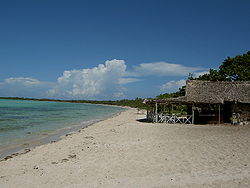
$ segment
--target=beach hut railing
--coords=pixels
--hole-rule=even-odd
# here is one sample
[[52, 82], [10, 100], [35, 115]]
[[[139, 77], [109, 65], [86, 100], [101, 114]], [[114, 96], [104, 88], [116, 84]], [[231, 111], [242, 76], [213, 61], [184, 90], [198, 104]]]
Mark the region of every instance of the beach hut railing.
[[192, 124], [193, 116], [194, 115], [178, 116], [174, 114], [171, 115], [167, 114], [159, 113], [161, 114], [155, 114], [151, 112], [149, 112], [147, 118], [148, 120], [153, 122], [156, 123], [160, 123], [177, 124], [175, 123], [184, 124]]

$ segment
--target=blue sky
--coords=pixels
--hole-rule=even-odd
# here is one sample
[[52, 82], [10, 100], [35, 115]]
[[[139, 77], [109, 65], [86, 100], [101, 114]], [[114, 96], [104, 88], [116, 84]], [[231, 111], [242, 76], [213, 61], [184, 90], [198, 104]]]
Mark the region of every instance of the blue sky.
[[215, 1], [195, 0], [150, 0], [117, 0], [113, 1], [109, 0], [69, 1], [57, 0], [17, 1], [0, 1], [0, 96], [76, 99], [113, 99], [143, 97], [153, 97], [161, 93], [176, 91], [185, 81], [189, 73], [202, 74], [210, 68], [218, 68], [225, 58], [243, 54], [250, 50], [250, 10], [250, 0], [219, 0]]

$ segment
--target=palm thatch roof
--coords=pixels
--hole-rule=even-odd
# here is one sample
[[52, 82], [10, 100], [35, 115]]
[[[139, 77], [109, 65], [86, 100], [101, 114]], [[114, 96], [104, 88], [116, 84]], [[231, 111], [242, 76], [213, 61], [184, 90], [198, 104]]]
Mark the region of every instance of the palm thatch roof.
[[222, 104], [226, 101], [231, 102], [250, 103], [250, 81], [239, 81], [235, 82], [223, 81], [208, 81], [192, 80], [188, 80], [186, 83], [186, 95], [181, 97], [176, 98], [158, 99], [151, 100], [146, 103], [166, 103], [170, 104], [177, 103], [188, 104], [197, 103], [218, 104]]
[[231, 102], [250, 103], [250, 81], [239, 81], [235, 82], [223, 81], [206, 81], [192, 80], [188, 80], [186, 83], [186, 93], [187, 101], [191, 101], [195, 103], [201, 103], [218, 104], [222, 104], [226, 101]]

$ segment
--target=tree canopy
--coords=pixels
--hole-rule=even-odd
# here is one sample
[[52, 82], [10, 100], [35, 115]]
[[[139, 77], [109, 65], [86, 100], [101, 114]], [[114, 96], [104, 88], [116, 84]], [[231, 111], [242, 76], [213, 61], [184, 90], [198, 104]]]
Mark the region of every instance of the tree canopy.
[[229, 58], [225, 59], [221, 66], [220, 65], [219, 70], [210, 69], [209, 73], [202, 75], [197, 78], [189, 77], [189, 79], [213, 81], [250, 81], [250, 52], [249, 50], [246, 54], [240, 55], [232, 58], [228, 57]]
[[219, 68], [219, 71], [221, 75], [228, 79], [232, 81], [249, 81], [250, 79], [250, 51], [247, 52], [247, 53], [240, 56], [237, 56], [233, 58], [228, 57]]

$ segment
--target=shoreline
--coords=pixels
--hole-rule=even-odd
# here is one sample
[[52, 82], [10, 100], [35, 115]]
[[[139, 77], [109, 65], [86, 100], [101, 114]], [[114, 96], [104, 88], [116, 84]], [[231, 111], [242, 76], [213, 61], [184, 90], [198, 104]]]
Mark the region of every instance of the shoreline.
[[21, 188], [25, 187], [30, 188], [45, 188], [49, 187], [62, 188], [101, 187], [107, 188], [144, 187], [148, 188], [159, 187], [184, 188], [188, 187], [199, 188], [221, 187], [224, 188], [247, 187], [250, 185], [250, 139], [249, 135], [250, 131], [250, 126], [222, 126], [171, 124], [149, 123], [141, 121], [145, 118], [145, 114], [137, 114], [137, 110], [132, 108], [122, 112], [118, 115], [96, 123], [62, 139], [57, 142], [39, 146], [24, 154], [15, 157], [5, 161], [0, 161], [0, 187], [13, 188]]
[[68, 136], [74, 134], [87, 127], [104, 120], [117, 116], [122, 112], [128, 110], [129, 108], [124, 107], [120, 107], [124, 109], [113, 114], [106, 116], [102, 118], [86, 121], [80, 122], [76, 124], [72, 124], [62, 128], [55, 130], [51, 132], [38, 135], [31, 137], [27, 139], [23, 139], [22, 138], [21, 143], [18, 143], [8, 144], [0, 148], [0, 162], [26, 153], [37, 147], [42, 145], [46, 145], [52, 143], [57, 142], [62, 139], [63, 139]]

